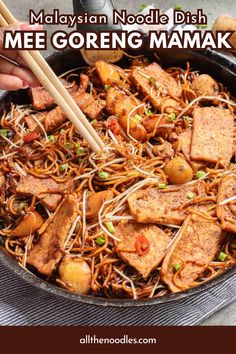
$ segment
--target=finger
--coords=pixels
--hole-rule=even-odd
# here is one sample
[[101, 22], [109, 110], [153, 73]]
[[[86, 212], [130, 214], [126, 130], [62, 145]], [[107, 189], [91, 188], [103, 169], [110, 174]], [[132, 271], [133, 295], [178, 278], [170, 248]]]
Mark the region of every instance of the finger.
[[0, 73], [0, 89], [3, 90], [10, 90], [12, 91], [27, 88], [28, 84], [24, 83], [25, 82], [21, 79], [17, 77], [11, 75], [3, 74]]
[[30, 70], [22, 68], [8, 61], [3, 58], [0, 58], [0, 69], [1, 73], [10, 75], [18, 77], [20, 79], [26, 83], [27, 83], [28, 87], [35, 87], [40, 86], [40, 83], [30, 71]]
[[43, 30], [43, 26], [41, 25], [30, 25], [27, 23], [19, 23], [17, 24], [8, 26], [0, 28], [0, 54], [2, 54], [6, 57], [17, 62], [18, 63], [23, 66], [26, 66], [25, 62], [23, 60], [17, 50], [5, 50], [3, 49], [3, 45], [4, 31], [8, 30], [9, 31], [15, 32], [17, 30], [21, 30], [23, 31], [28, 30], [32, 31], [36, 30], [38, 31]]

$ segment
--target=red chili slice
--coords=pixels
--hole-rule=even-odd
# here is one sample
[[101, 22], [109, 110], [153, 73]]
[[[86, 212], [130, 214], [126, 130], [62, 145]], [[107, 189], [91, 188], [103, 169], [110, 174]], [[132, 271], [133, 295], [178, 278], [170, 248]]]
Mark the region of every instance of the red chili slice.
[[108, 128], [116, 135], [119, 135], [120, 131], [120, 126], [116, 119], [110, 119], [108, 124]]
[[142, 236], [137, 237], [135, 243], [135, 247], [137, 252], [139, 256], [142, 256], [146, 254], [150, 251], [150, 243], [145, 236], [141, 235]]
[[25, 143], [28, 143], [35, 140], [39, 137], [38, 133], [34, 132], [30, 132], [32, 133], [27, 133], [29, 134], [25, 135], [23, 139]]

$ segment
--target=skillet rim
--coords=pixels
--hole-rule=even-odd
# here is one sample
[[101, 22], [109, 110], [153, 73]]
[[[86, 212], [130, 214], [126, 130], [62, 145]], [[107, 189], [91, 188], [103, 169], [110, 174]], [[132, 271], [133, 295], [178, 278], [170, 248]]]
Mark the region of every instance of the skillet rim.
[[[232, 267], [219, 276], [206, 283], [182, 292], [167, 295], [159, 298], [139, 300], [123, 299], [109, 299], [96, 297], [93, 295], [77, 295], [69, 292], [59, 287], [49, 283], [34, 274], [23, 269], [8, 255], [0, 249], [0, 262], [16, 275], [22, 279], [27, 283], [39, 289], [47, 292], [64, 299], [90, 305], [109, 307], [131, 307], [150, 306], [183, 300], [192, 297], [197, 294], [205, 291], [220, 284], [229, 278], [234, 274], [236, 274], [236, 267]], [[194, 53], [194, 56], [199, 58], [200, 60], [204, 58], [209, 62], [216, 62], [223, 70], [225, 69], [236, 77], [236, 59], [232, 54], [212, 51], [210, 50], [194, 52], [190, 50], [181, 50], [181, 52], [190, 55]], [[47, 61], [51, 64], [67, 53], [74, 52], [76, 51], [68, 50], [63, 52], [57, 52], [53, 53], [47, 57]], [[10, 92], [0, 92], [0, 103], [4, 102]]]

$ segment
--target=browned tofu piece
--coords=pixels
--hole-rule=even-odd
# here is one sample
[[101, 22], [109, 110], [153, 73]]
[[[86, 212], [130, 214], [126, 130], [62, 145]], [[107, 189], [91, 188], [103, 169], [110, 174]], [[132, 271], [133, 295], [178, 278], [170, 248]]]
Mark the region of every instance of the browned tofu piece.
[[120, 76], [118, 71], [113, 65], [101, 60], [95, 62], [95, 67], [99, 77], [103, 85], [108, 85], [112, 86], [117, 85], [120, 83]]
[[[75, 101], [77, 104], [81, 109], [89, 118], [94, 119], [98, 117], [101, 113], [105, 105], [104, 101], [100, 100], [95, 100], [90, 94], [86, 93], [76, 93], [73, 97]], [[47, 132], [50, 132], [56, 129], [67, 121], [67, 118], [65, 114], [61, 109], [60, 107], [57, 107], [51, 111], [47, 113], [43, 123]]]
[[227, 175], [223, 177], [222, 178], [222, 179], [219, 187], [217, 201], [217, 215], [221, 222], [222, 229], [227, 230], [225, 231], [236, 233], [236, 200], [235, 200], [223, 205], [220, 205], [223, 201], [236, 195], [236, 176], [234, 175]]
[[100, 116], [105, 106], [105, 101], [104, 101], [100, 99], [95, 99], [94, 97], [87, 93], [80, 93], [82, 94], [78, 94], [74, 95], [74, 98], [77, 104], [86, 116], [87, 115], [91, 120], [95, 119]]
[[63, 255], [65, 250], [65, 241], [71, 226], [78, 214], [78, 205], [77, 200], [75, 196], [72, 195], [67, 197], [61, 206], [50, 224], [44, 233], [40, 237], [38, 241], [30, 253], [27, 259], [27, 263], [35, 267], [38, 271], [40, 273], [46, 276], [50, 276]]
[[[42, 110], [50, 108], [55, 105], [54, 99], [52, 97], [44, 87], [37, 87], [30, 89], [30, 91], [32, 102], [33, 109], [38, 110]], [[78, 91], [78, 86], [75, 82], [71, 83], [63, 79], [61, 81], [63, 84], [66, 89], [67, 87], [68, 92], [72, 95], [76, 92]]]
[[45, 207], [47, 207], [50, 211], [54, 211], [57, 207], [63, 196], [49, 191], [59, 191], [68, 190], [69, 184], [58, 183], [51, 178], [47, 178], [41, 179], [42, 178], [37, 178], [31, 175], [28, 175], [20, 181], [16, 188], [16, 193], [23, 195], [29, 196], [33, 196], [37, 195], [39, 199]]
[[[118, 226], [115, 227], [115, 234], [121, 241], [115, 241], [115, 247], [116, 251], [123, 260], [127, 263], [133, 267], [145, 278], [160, 264], [165, 255], [168, 246], [171, 241], [170, 235], [168, 235], [155, 225], [151, 225], [139, 224], [136, 222], [124, 220], [120, 222]], [[137, 246], [137, 242], [142, 241], [144, 236], [145, 240], [146, 239], [150, 248], [146, 254], [140, 255], [139, 254]]]
[[195, 161], [191, 160], [190, 154], [191, 146], [192, 131], [191, 130], [187, 130], [183, 132], [179, 135], [180, 148], [182, 152], [186, 158], [189, 162], [191, 166], [194, 170], [197, 170], [205, 166], [206, 164], [206, 162], [202, 161]]
[[[145, 140], [147, 134], [146, 130], [143, 125], [138, 122], [135, 118], [135, 114], [143, 114], [141, 109], [135, 109], [140, 103], [131, 96], [126, 95], [123, 91], [115, 88], [110, 88], [108, 91], [106, 101], [106, 108], [109, 114], [117, 115], [119, 119], [119, 123], [126, 133], [129, 126], [129, 134], [137, 140], [141, 141]], [[132, 111], [134, 112], [132, 115]]]
[[[204, 271], [209, 263], [217, 256], [220, 251], [221, 246], [224, 239], [224, 234], [221, 229], [220, 224], [216, 221], [210, 221], [203, 217], [193, 214], [187, 217], [177, 237], [169, 248], [162, 264], [161, 273], [161, 279], [169, 288], [173, 292], [181, 291], [190, 288], [194, 280], [196, 280]], [[180, 267], [177, 274], [175, 269]]]
[[190, 159], [191, 140], [192, 135], [192, 131], [191, 130], [187, 130], [183, 132], [179, 135], [179, 140], [181, 145], [181, 149], [184, 155], [187, 159]]
[[233, 148], [233, 135], [234, 117], [230, 110], [212, 107], [198, 108], [200, 107], [194, 109], [193, 116], [193, 127], [191, 147], [191, 159], [196, 160], [203, 160], [209, 162], [216, 163], [220, 161], [222, 165], [227, 166], [229, 163], [232, 156]]
[[152, 115], [154, 116], [149, 116], [144, 118], [143, 120], [143, 124], [148, 133], [153, 133], [154, 131], [157, 133], [155, 134], [164, 138], [167, 138], [170, 133], [174, 130], [175, 126], [174, 124], [169, 121], [168, 122], [168, 117], [165, 115]]
[[[105, 102], [99, 99], [97, 100], [93, 98], [90, 94], [86, 93], [81, 93], [77, 92], [77, 93], [73, 95], [74, 100], [81, 109], [89, 118], [94, 119], [98, 117], [102, 112], [102, 111], [105, 106]], [[49, 133], [58, 128], [68, 120], [65, 113], [61, 109], [58, 105], [57, 107], [48, 112], [44, 112], [41, 114], [36, 115], [36, 117], [44, 127], [47, 133]], [[37, 131], [41, 132], [41, 128], [39, 127], [37, 122], [30, 116], [26, 116], [25, 120], [28, 126], [31, 131]]]
[[[30, 131], [35, 131], [40, 133], [42, 129], [39, 126], [38, 122], [30, 115], [24, 118], [27, 125]], [[48, 112], [44, 112], [46, 113], [40, 113], [34, 114], [34, 116], [43, 126], [43, 123], [45, 119]]]
[[131, 78], [135, 84], [145, 96], [149, 96], [149, 98], [152, 103], [157, 109], [161, 109], [162, 105], [164, 104], [166, 113], [170, 113], [174, 111], [177, 104], [177, 102], [171, 97], [167, 103], [165, 97], [169, 95], [169, 96], [179, 98], [182, 93], [182, 89], [173, 78], [156, 63], [153, 63], [143, 68], [135, 68], [131, 74]]
[[170, 224], [181, 225], [185, 219], [188, 211], [185, 208], [181, 209], [182, 205], [190, 200], [188, 196], [194, 193], [194, 197], [191, 199], [193, 203], [195, 197], [201, 196], [205, 196], [205, 188], [201, 180], [197, 183], [180, 186], [167, 187], [166, 189], [160, 190], [156, 188], [148, 188], [144, 190], [139, 190], [131, 194], [128, 199], [128, 203], [131, 213], [137, 222], [144, 223]]

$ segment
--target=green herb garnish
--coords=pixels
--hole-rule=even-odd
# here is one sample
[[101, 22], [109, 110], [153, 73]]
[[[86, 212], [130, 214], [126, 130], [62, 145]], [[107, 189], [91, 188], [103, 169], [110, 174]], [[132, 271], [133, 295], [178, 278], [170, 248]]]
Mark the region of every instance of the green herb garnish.
[[80, 148], [77, 148], [76, 153], [78, 155], [80, 155], [84, 153], [85, 151], [86, 150], [82, 147], [78, 147]]
[[106, 222], [106, 224], [107, 228], [110, 233], [114, 233], [115, 231], [115, 229], [112, 222]]
[[219, 260], [223, 262], [224, 262], [227, 257], [227, 254], [223, 253], [225, 252], [220, 252], [220, 253], [218, 257]]
[[108, 179], [109, 175], [109, 173], [104, 171], [103, 171], [99, 173], [98, 172], [98, 176], [103, 179]]
[[61, 165], [59, 169], [60, 169], [61, 172], [66, 171], [68, 168], [68, 163], [64, 163], [66, 164]]
[[7, 137], [7, 136], [9, 132], [9, 130], [5, 129], [0, 129], [0, 136], [3, 137]]
[[158, 185], [158, 189], [165, 189], [166, 188], [166, 184], [164, 183], [159, 183]]
[[159, 89], [160, 87], [160, 85], [154, 77], [149, 77], [149, 81], [155, 88]]
[[192, 192], [188, 192], [187, 194], [187, 198], [191, 200], [192, 199], [196, 197], [196, 195]]
[[111, 85], [105, 85], [105, 90], [109, 90], [111, 87]]
[[56, 140], [55, 136], [53, 135], [49, 135], [48, 137], [48, 141], [51, 142], [55, 142]]
[[151, 116], [149, 115], [153, 115], [153, 113], [150, 109], [146, 109], [145, 113], [146, 111], [146, 115]]
[[171, 121], [172, 122], [176, 120], [176, 114], [174, 113], [170, 113], [168, 116], [168, 121]]
[[91, 121], [91, 125], [95, 126], [97, 123], [98, 122], [97, 119], [95, 119]]
[[178, 263], [175, 263], [173, 266], [175, 272], [177, 272], [181, 267], [182, 266]]
[[136, 114], [134, 118], [136, 119], [134, 120], [141, 121], [142, 119], [142, 117], [138, 114]]
[[105, 238], [101, 236], [98, 236], [96, 239], [96, 241], [97, 245], [101, 246], [102, 245], [105, 243]]
[[68, 150], [72, 148], [72, 144], [68, 143], [66, 143], [62, 146], [67, 149], [68, 149]]
[[204, 177], [206, 173], [203, 171], [200, 170], [196, 172], [196, 176], [198, 179], [203, 177], [203, 175]]

